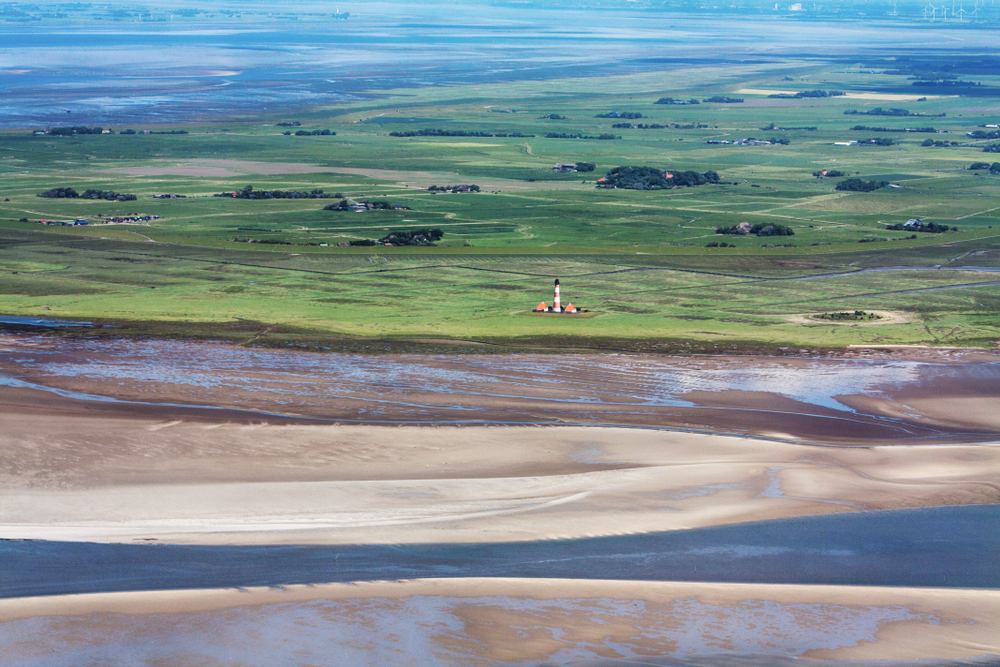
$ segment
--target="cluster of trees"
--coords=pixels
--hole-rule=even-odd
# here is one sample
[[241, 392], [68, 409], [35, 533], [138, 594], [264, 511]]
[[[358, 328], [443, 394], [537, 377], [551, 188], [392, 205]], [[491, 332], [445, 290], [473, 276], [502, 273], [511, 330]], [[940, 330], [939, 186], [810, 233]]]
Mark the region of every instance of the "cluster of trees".
[[79, 193], [74, 188], [53, 188], [37, 195], [38, 197], [53, 198], [75, 198], [79, 197]]
[[616, 140], [621, 138], [620, 136], [608, 133], [604, 133], [595, 136], [591, 135], [560, 133], [547, 133], [544, 138], [557, 139], [583, 139], [606, 140]]
[[976, 130], [966, 134], [969, 137], [975, 139], [1000, 139], [1000, 131], [996, 130], [987, 132], [982, 130]]
[[596, 167], [596, 163], [584, 162], [575, 162], [577, 172], [593, 172]]
[[109, 201], [136, 201], [138, 197], [134, 194], [125, 194], [112, 191], [107, 191], [92, 189], [86, 189], [80, 198], [91, 199], [97, 199]]
[[844, 177], [848, 175], [846, 173], [838, 170], [828, 170], [824, 171], [819, 171], [813, 172], [813, 176], [817, 178], [835, 178]]
[[768, 95], [769, 98], [786, 99], [819, 98], [825, 98], [845, 95], [845, 93], [841, 91], [810, 90], [812, 91], [802, 91], [792, 94], [781, 93]]
[[881, 138], [877, 137], [877, 138], [858, 140], [858, 145], [892, 146], [895, 143], [893, 139], [889, 138]]
[[519, 133], [494, 133], [482, 131], [449, 130], [435, 129], [423, 129], [414, 131], [395, 131], [390, 133], [389, 136], [396, 137], [416, 137], [420, 136], [443, 137], [475, 137], [486, 138], [495, 137], [499, 138], [508, 137], [532, 137], [535, 135], [526, 135]]
[[686, 186], [691, 187], [711, 183], [719, 183], [719, 176], [714, 170], [703, 173], [691, 171], [674, 172], [667, 177], [669, 172], [654, 167], [636, 166], [625, 166], [612, 169], [598, 183], [598, 187], [611, 189], [615, 188], [645, 190], [667, 189]]
[[443, 237], [443, 231], [437, 228], [406, 231], [393, 231], [380, 239], [379, 243], [385, 244], [390, 243], [395, 246], [432, 246]]
[[839, 191], [869, 192], [887, 187], [890, 183], [886, 181], [870, 181], [858, 178], [849, 178], [838, 183], [835, 189]]
[[284, 191], [280, 190], [260, 191], [255, 191], [252, 185], [248, 185], [241, 190], [214, 194], [213, 197], [230, 197], [240, 199], [251, 199], [255, 200], [270, 199], [317, 199], [338, 198], [344, 196], [340, 193], [326, 193], [320, 189], [314, 189], [308, 192], [302, 191]]
[[618, 129], [667, 129], [667, 126], [660, 124], [646, 124], [618, 123], [614, 123], [611, 128]]
[[104, 133], [104, 128], [100, 127], [72, 126], [58, 127], [48, 128], [42, 131], [44, 134], [56, 136], [69, 136], [76, 135], [95, 134], [99, 135]]
[[681, 100], [670, 97], [661, 97], [653, 104], [676, 105], [696, 105], [700, 104], [700, 101], [696, 99]]
[[772, 138], [768, 139], [772, 144], [783, 145], [790, 145], [790, 139], [783, 137], [778, 137], [776, 138]]
[[988, 145], [983, 148], [983, 153], [1000, 153], [1000, 144], [991, 144], [993, 145]]
[[644, 118], [642, 114], [637, 112], [624, 112], [613, 111], [603, 114], [597, 114], [594, 118], [612, 118], [631, 119], [631, 120]]
[[927, 139], [922, 142], [921, 146], [928, 147], [932, 146], [935, 147], [945, 147], [957, 146], [961, 145], [957, 142], [948, 141], [944, 141], [929, 139]]
[[706, 244], [706, 247], [713, 248], [718, 247], [722, 248], [731, 247], [739, 247], [734, 244], [731, 244], [724, 242], [713, 241]]
[[911, 86], [924, 87], [951, 87], [972, 88], [982, 86], [981, 82], [946, 79], [941, 80], [920, 80], [912, 82]]
[[850, 130], [857, 131], [899, 132], [902, 133], [937, 133], [936, 129], [932, 127], [916, 128], [892, 128], [871, 126], [859, 125], [855, 125]]
[[[970, 170], [987, 170], [991, 167], [990, 163], [986, 162], [974, 162], [967, 168]], [[998, 164], [997, 162], [993, 164]]]
[[[372, 202], [366, 201], [356, 204], [352, 204], [348, 199], [344, 198], [339, 202], [325, 206], [322, 210], [335, 211], [364, 210], [397, 210], [396, 206], [387, 201], [374, 201]], [[400, 206], [399, 209], [412, 210], [407, 207]]]
[[734, 98], [723, 96], [715, 95], [704, 100], [704, 102], [709, 103], [724, 103], [726, 104], [741, 103], [745, 102], [743, 98]]
[[753, 234], [759, 237], [782, 236], [794, 236], [794, 230], [787, 226], [775, 223], [756, 223], [747, 230], [739, 225], [729, 226], [721, 226], [716, 229], [716, 234], [744, 236], [742, 235]]
[[540, 117], [540, 119], [563, 120], [568, 118], [565, 116], [553, 113], [544, 115]]
[[[294, 136], [335, 136], [336, 132], [326, 129], [314, 130], [310, 131], [306, 130], [299, 130], [294, 133]], [[293, 134], [290, 130], [283, 133], [286, 136], [290, 136]]]
[[815, 126], [801, 127], [787, 127], [777, 126], [773, 121], [769, 126], [763, 127], [759, 129], [764, 130], [795, 131], [815, 131], [819, 129]]
[[136, 194], [124, 194], [111, 191], [107, 191], [92, 189], [86, 189], [82, 195], [72, 188], [53, 188], [37, 195], [38, 197], [51, 198], [82, 198], [95, 200], [97, 199], [111, 201], [133, 201], [137, 200]]
[[882, 319], [881, 316], [861, 310], [856, 310], [852, 312], [843, 312], [825, 313], [815, 316], [819, 319], [824, 319], [838, 321], [857, 321]]
[[939, 225], [930, 221], [929, 223], [924, 223], [919, 227], [908, 227], [903, 223], [899, 223], [885, 226], [887, 230], [898, 231], [907, 231], [911, 230], [932, 233], [943, 233], [949, 231], [959, 231], [958, 226]]
[[454, 193], [471, 192], [480, 192], [481, 190], [480, 186], [473, 184], [461, 184], [459, 185], [440, 186], [436, 185], [429, 186], [427, 191], [434, 192], [450, 192]]
[[894, 108], [885, 109], [878, 107], [872, 109], [863, 111], [855, 109], [843, 111], [844, 115], [866, 115], [881, 116], [904, 117], [946, 117], [946, 113], [936, 114], [911, 113], [908, 109]]

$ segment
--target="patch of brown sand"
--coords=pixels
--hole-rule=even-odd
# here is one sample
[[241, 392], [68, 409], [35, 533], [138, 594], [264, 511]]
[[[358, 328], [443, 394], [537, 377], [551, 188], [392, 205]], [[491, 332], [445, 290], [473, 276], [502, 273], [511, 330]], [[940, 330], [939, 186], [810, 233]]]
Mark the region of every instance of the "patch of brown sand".
[[[439, 579], [288, 587], [284, 589], [206, 590], [100, 594], [0, 600], [0, 636], [8, 654], [26, 660], [66, 655], [85, 648], [90, 656], [115, 657], [115, 650], [126, 645], [133, 655], [149, 655], [164, 663], [204, 662], [221, 644], [228, 660], [250, 665], [266, 664], [295, 645], [297, 661], [348, 661], [352, 664], [478, 665], [615, 658], [719, 656], [729, 653], [804, 657], [814, 659], [955, 659], [1000, 654], [1000, 591], [982, 590], [527, 579]], [[25, 632], [20, 622], [28, 618], [35, 632]]]
[[614, 428], [558, 427], [415, 427], [279, 424], [114, 416], [47, 411], [43, 414], [5, 413], [0, 438], [0, 538], [60, 539], [116, 542], [146, 539], [183, 543], [355, 543], [508, 541], [673, 530], [745, 521], [849, 511], [1000, 502], [995, 472], [1000, 466], [1000, 445], [835, 448], [716, 435]]

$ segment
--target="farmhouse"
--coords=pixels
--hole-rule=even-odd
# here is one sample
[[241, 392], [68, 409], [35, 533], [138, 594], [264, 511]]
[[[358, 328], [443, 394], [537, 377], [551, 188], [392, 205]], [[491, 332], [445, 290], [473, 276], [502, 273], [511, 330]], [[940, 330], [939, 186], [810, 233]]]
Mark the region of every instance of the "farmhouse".
[[566, 172], [577, 172], [577, 167], [575, 163], [558, 163], [551, 169], [555, 171]]
[[911, 219], [903, 224], [904, 228], [915, 229], [921, 229], [924, 227], [924, 223], [918, 219]]

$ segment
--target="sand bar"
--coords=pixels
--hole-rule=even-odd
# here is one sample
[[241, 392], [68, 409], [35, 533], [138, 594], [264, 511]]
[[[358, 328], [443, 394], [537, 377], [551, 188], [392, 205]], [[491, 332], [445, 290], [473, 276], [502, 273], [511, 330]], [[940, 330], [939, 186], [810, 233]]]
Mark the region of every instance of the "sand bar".
[[1000, 502], [994, 473], [1000, 466], [1000, 444], [840, 448], [716, 435], [633, 429], [572, 427], [443, 427], [242, 423], [213, 419], [126, 417], [75, 412], [60, 414], [50, 402], [38, 413], [7, 406], [0, 442], [0, 538], [102, 541], [156, 540], [181, 543], [310, 543], [483, 542], [581, 537], [682, 529], [764, 519], [868, 510]]
[[[898, 660], [922, 658], [953, 659], [1000, 654], [1000, 591], [600, 581], [501, 579], [458, 579], [323, 585], [265, 589], [108, 594], [0, 600], [0, 642], [5, 648], [5, 659], [23, 667], [42, 665], [55, 653], [64, 663], [116, 664], [155, 658], [165, 664], [239, 664], [265, 667], [293, 653], [299, 664], [404, 665], [472, 665], [564, 663], [586, 664], [601, 657], [660, 665], [701, 656], [704, 664], [787, 664], [778, 658], [793, 656], [821, 660]], [[771, 656], [771, 662], [725, 663], [726, 656]]]

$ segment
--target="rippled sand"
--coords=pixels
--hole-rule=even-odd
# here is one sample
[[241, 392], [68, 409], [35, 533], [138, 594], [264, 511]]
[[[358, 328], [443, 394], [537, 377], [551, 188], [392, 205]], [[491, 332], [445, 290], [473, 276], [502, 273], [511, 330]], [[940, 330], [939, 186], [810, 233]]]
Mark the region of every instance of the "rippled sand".
[[679, 660], [694, 660], [696, 665], [777, 664], [776, 658], [792, 656], [839, 664], [839, 660], [965, 658], [1000, 653], [1000, 591], [890, 588], [506, 579], [457, 579], [267, 589], [106, 594], [0, 601], [0, 644], [6, 648], [3, 664], [20, 667], [48, 666], [54, 652], [64, 664], [278, 665], [311, 664], [435, 666], [573, 664], [630, 664], [677, 665]]

